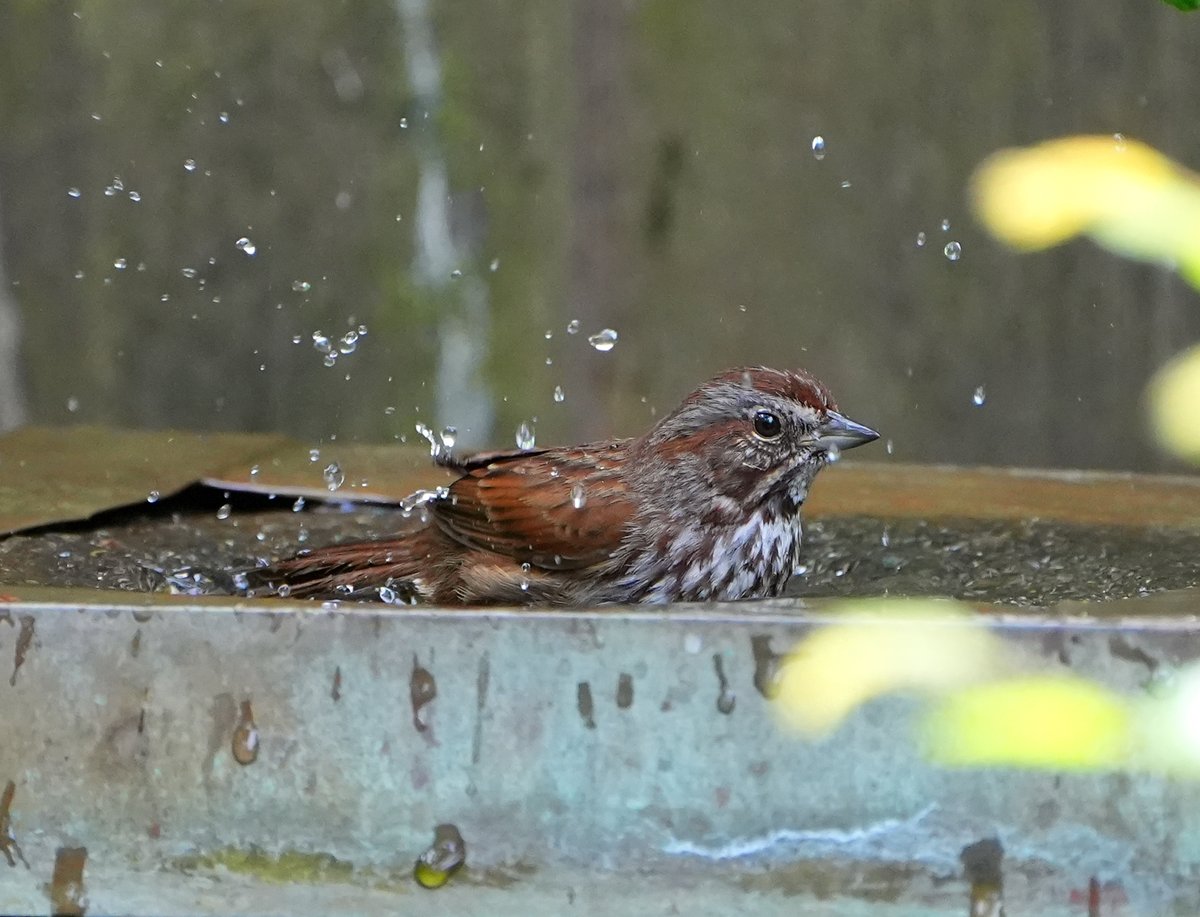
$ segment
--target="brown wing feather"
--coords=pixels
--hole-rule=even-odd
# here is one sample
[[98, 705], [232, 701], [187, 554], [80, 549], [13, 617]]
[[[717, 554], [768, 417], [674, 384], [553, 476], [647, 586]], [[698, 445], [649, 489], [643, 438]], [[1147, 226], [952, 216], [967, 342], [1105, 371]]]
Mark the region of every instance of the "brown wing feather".
[[[544, 569], [574, 569], [605, 561], [619, 546], [634, 509], [619, 473], [627, 441], [529, 453], [495, 453], [463, 463], [466, 473], [449, 487], [449, 495], [432, 506], [434, 520], [441, 530], [461, 544], [498, 553]], [[592, 487], [583, 491], [582, 505], [577, 507], [572, 485], [579, 480], [579, 468], [586, 468]]]

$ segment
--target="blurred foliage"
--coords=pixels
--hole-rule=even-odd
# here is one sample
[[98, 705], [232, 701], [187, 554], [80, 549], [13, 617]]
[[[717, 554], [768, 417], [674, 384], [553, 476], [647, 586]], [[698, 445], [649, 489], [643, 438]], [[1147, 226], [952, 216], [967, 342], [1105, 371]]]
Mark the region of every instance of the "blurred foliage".
[[[1200, 290], [1200, 177], [1143, 144], [1118, 135], [1114, 137], [1069, 137], [1021, 150], [1006, 150], [992, 156], [979, 167], [973, 182], [975, 208], [982, 222], [1000, 239], [1017, 248], [1035, 250], [1063, 242], [1082, 233], [1114, 252], [1134, 258], [1160, 262], [1177, 269], [1193, 286]], [[1151, 423], [1160, 443], [1174, 455], [1200, 463], [1200, 345], [1172, 359], [1156, 373], [1149, 387]]]
[[1193, 285], [1200, 285], [1200, 179], [1144, 144], [1118, 134], [1114, 136], [1079, 136], [1050, 141], [1025, 149], [1000, 151], [981, 164], [973, 180], [975, 209], [983, 222], [1000, 240], [1020, 249], [1037, 250], [1064, 242], [1083, 233], [1118, 254], [1177, 267]]
[[[1200, 315], [1174, 279], [1149, 266], [1119, 264], [1081, 246], [1021, 262], [968, 225], [962, 191], [972, 165], [998, 147], [1085, 128], [1139, 135], [1178, 155], [1200, 141], [1200, 98], [1191, 88], [1200, 42], [1165, 5], [1019, 1], [975, 7], [930, 0], [881, 8], [868, 17], [838, 0], [736, 7], [713, 0], [433, 3], [444, 81], [444, 107], [430, 120], [411, 103], [395, 6], [388, 0], [255, 0], [198, 4], [174, 0], [13, 0], [0, 5], [0, 212], [10, 276], [26, 319], [24, 346], [35, 420], [286, 432], [314, 440], [411, 436], [413, 422], [455, 423], [429, 416], [443, 296], [411, 282], [418, 136], [435, 129], [447, 157], [456, 235], [490, 293], [489, 376], [501, 410], [493, 442], [506, 446], [519, 420], [538, 418], [538, 442], [562, 441], [592, 432], [637, 433], [710, 372], [745, 362], [809, 367], [829, 383], [846, 409], [883, 430], [899, 459], [1142, 468], [1157, 461], [1140, 435], [1112, 437], [1110, 419], [1136, 416], [1139, 394], [1131, 385], [1200, 332]], [[318, 330], [335, 338], [363, 322], [370, 331], [355, 352], [326, 369], [310, 338]], [[612, 353], [593, 352], [585, 337], [605, 325], [621, 332]], [[963, 246], [957, 263], [941, 254], [948, 241]], [[815, 134], [828, 142], [823, 160], [810, 151]], [[252, 258], [234, 246], [244, 236], [257, 246]]]
[[954, 603], [929, 600], [856, 601], [837, 626], [822, 628], [800, 643], [784, 661], [778, 683], [779, 710], [787, 723], [802, 732], [819, 737], [833, 729], [858, 706], [877, 696], [895, 691], [938, 692], [966, 685], [989, 676], [1002, 650], [994, 639]]
[[1188, 11], [1193, 11], [1200, 8], [1200, 0], [1165, 0], [1163, 1], [1181, 10]]
[[1200, 777], [1200, 745], [1194, 723], [1200, 703], [1200, 664], [1191, 664], [1169, 674], [1161, 673], [1143, 694], [1127, 696], [1080, 676], [1039, 669], [989, 629], [986, 617], [974, 615], [969, 607], [943, 601], [873, 600], [850, 603], [845, 619], [814, 630], [783, 659], [777, 677], [776, 710], [784, 724], [808, 737], [821, 737], [839, 726], [861, 706], [891, 693], [919, 696], [913, 738], [933, 761], [952, 766], [1001, 766], [1051, 770], [1101, 771], [1143, 769]]
[[1151, 419], [1159, 441], [1167, 450], [1184, 459], [1200, 464], [1200, 350], [1200, 344], [1186, 350], [1159, 369], [1152, 380], [1149, 388]]
[[1086, 679], [1057, 674], [1031, 675], [977, 685], [952, 693], [933, 709], [925, 728], [925, 739], [933, 759], [949, 765], [998, 765], [1059, 770], [1118, 769], [1131, 760], [1132, 708], [1122, 698]]

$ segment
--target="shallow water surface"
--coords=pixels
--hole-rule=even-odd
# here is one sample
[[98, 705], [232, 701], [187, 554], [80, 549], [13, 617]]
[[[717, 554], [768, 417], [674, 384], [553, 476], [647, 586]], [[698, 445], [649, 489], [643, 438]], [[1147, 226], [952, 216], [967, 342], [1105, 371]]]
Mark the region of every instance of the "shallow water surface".
[[[788, 594], [818, 597], [856, 597], [885, 595], [946, 596], [989, 602], [1037, 606], [1064, 600], [1111, 600], [1200, 585], [1200, 533], [1171, 529], [1072, 526], [1034, 521], [1017, 523], [965, 520], [959, 522], [830, 517], [806, 522], [804, 564]], [[0, 540], [0, 583], [13, 587], [24, 585], [84, 586], [133, 591], [223, 592], [230, 587], [232, 571], [293, 553], [301, 547], [384, 536], [416, 523], [396, 508], [364, 505], [305, 503], [196, 488], [170, 501], [105, 514], [90, 522], [44, 529]]]

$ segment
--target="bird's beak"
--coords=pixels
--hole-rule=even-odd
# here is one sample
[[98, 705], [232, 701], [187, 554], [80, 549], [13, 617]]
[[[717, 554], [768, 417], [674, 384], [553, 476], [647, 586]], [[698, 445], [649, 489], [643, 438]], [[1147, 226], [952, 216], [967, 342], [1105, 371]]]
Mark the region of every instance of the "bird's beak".
[[871, 442], [879, 438], [879, 434], [870, 428], [855, 422], [836, 412], [830, 411], [825, 421], [817, 427], [813, 434], [813, 438], [820, 449], [827, 451], [831, 449], [844, 450]]

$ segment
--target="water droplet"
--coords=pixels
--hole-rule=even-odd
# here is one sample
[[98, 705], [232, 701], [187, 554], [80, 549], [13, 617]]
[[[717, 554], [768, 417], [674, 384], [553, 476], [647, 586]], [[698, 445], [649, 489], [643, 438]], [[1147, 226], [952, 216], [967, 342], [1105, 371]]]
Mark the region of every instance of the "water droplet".
[[940, 225], [942, 231], [947, 232], [950, 230], [951, 226], [950, 220], [947, 218], [943, 218]]
[[960, 243], [956, 241], [952, 241], [947, 243], [943, 250], [945, 257], [952, 262], [957, 262], [961, 257], [962, 249]]
[[106, 197], [112, 197], [125, 190], [122, 180], [118, 177], [114, 177], [111, 183], [105, 188], [104, 193]]
[[254, 721], [250, 700], [242, 701], [240, 718], [232, 738], [231, 748], [234, 759], [241, 765], [249, 765], [256, 761], [259, 751], [259, 732]]
[[391, 588], [386, 586], [382, 586], [377, 589], [379, 599], [386, 604], [395, 604], [398, 598], [396, 592]]
[[82, 193], [80, 189], [76, 187], [70, 187], [67, 192], [69, 197], [79, 199]]
[[158, 490], [152, 490], [147, 494], [146, 502], [152, 504], [156, 503], [160, 499], [161, 495]]
[[402, 129], [408, 129], [408, 119], [405, 117], [401, 117], [399, 121], [399, 127]]
[[435, 436], [433, 430], [424, 423], [419, 422], [414, 425], [415, 431], [430, 444], [430, 454], [433, 459], [437, 460], [443, 455], [444, 447], [440, 436]]
[[566, 327], [567, 333], [573, 335], [579, 332], [581, 325], [580, 321], [578, 319], [569, 321]]
[[440, 434], [440, 439], [443, 446], [448, 450], [453, 449], [457, 440], [457, 429], [453, 426], [448, 426], [443, 428]]
[[309, 461], [313, 463], [319, 461], [320, 457], [320, 450], [316, 448], [311, 448], [308, 453]]
[[917, 233], [916, 242], [917, 247], [923, 247], [926, 243], [926, 233], [922, 231]]
[[85, 272], [82, 270], [77, 270], [74, 275], [75, 280], [81, 280], [85, 278]]
[[891, 455], [894, 454], [894, 440], [888, 438], [885, 445], [887, 455]]
[[1113, 134], [1114, 147], [1117, 151], [1122, 152], [1126, 150], [1126, 138], [1122, 133], [1117, 132]]
[[531, 426], [523, 420], [518, 427], [516, 432], [515, 439], [517, 447], [522, 450], [530, 450], [534, 448], [536, 443], [536, 438], [535, 433]]
[[852, 181], [848, 180], [843, 180], [840, 184], [841, 189], [848, 189], [852, 187]]
[[606, 328], [588, 338], [588, 343], [596, 350], [602, 352], [607, 352], [612, 350], [618, 339], [618, 334], [615, 330]]
[[553, 394], [554, 401], [557, 403], [561, 403], [565, 401], [565, 394], [561, 386], [555, 386]]
[[312, 333], [312, 338], [314, 349], [324, 354], [328, 354], [332, 352], [333, 346], [328, 336], [324, 335], [323, 331], [317, 330]]
[[501, 263], [499, 258], [494, 258], [490, 263], [489, 268], [490, 272], [495, 273], [499, 268]]
[[302, 511], [305, 507], [306, 501], [304, 497], [300, 496], [295, 501], [292, 506], [292, 511], [297, 513]]
[[450, 272], [450, 277], [455, 280], [460, 279], [463, 275], [462, 271], [458, 269], [455, 269]]
[[185, 278], [190, 279], [195, 279], [198, 273], [196, 269], [189, 267], [181, 269], [181, 273]]
[[278, 586], [275, 591], [277, 596], [281, 598], [289, 598], [292, 592], [290, 584], [284, 583]]
[[826, 144], [824, 139], [821, 135], [813, 136], [811, 143], [811, 147], [814, 158], [819, 161], [824, 159], [826, 154]]
[[325, 355], [322, 362], [325, 367], [332, 367], [336, 365], [337, 355], [334, 351]]
[[236, 248], [242, 251], [248, 256], [254, 256], [256, 253], [256, 245], [247, 237], [240, 237], [235, 243]]
[[138, 203], [142, 200], [140, 193], [134, 190], [128, 191], [128, 196], [131, 202]]
[[66, 402], [66, 409], [72, 413], [77, 412], [80, 406], [80, 402], [78, 398], [74, 396], [69, 396]]
[[975, 388], [972, 398], [973, 402], [976, 406], [983, 406], [986, 401], [986, 393], [984, 385], [980, 385]]
[[586, 503], [586, 494], [585, 489], [582, 484], [577, 483], [572, 486], [571, 493], [571, 500], [572, 504], [575, 509], [582, 509]]
[[323, 479], [328, 490], [332, 492], [337, 490], [344, 484], [345, 478], [345, 474], [337, 462], [332, 462], [325, 467], [323, 471]]
[[197, 164], [195, 160], [191, 159], [186, 159], [183, 164], [184, 168], [187, 172], [194, 172], [197, 168]]
[[127, 267], [127, 260], [124, 258], [116, 258], [113, 263], [114, 268], [118, 270], [125, 270]]
[[829, 463], [834, 463], [840, 460], [841, 456], [841, 448], [835, 444], [831, 444], [826, 450], [826, 458]]
[[352, 330], [345, 333], [342, 337], [339, 343], [338, 350], [343, 354], [349, 354], [354, 353], [357, 347], [359, 336], [357, 331]]
[[293, 280], [291, 287], [294, 292], [299, 292], [306, 293], [310, 291], [312, 287], [312, 283], [302, 280]]
[[248, 575], [244, 572], [238, 572], [231, 577], [234, 588], [240, 591], [246, 591], [249, 587], [250, 584]]
[[232, 506], [228, 503], [223, 503], [218, 509], [216, 513], [217, 520], [225, 520], [231, 517], [232, 511]]
[[218, 120], [222, 123], [229, 123], [230, 117], [228, 112], [223, 111], [218, 114]]

